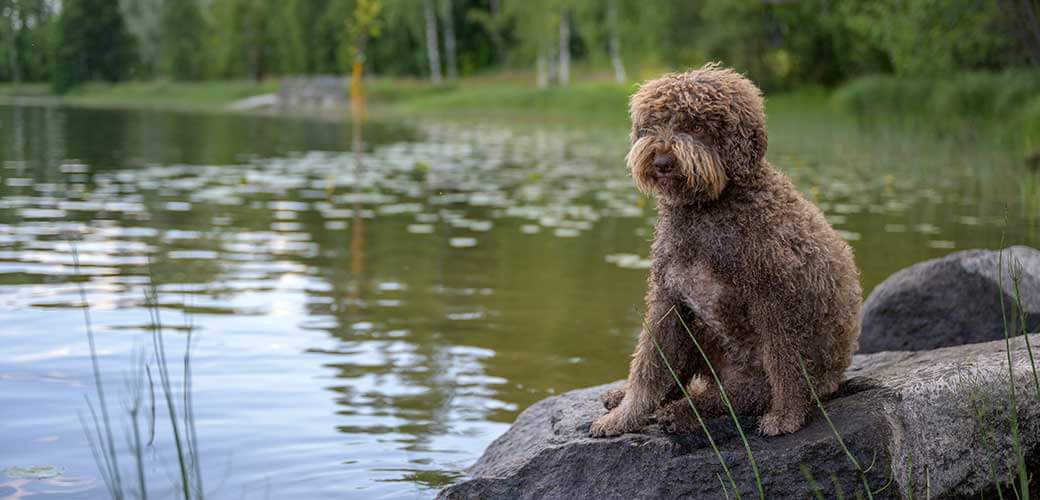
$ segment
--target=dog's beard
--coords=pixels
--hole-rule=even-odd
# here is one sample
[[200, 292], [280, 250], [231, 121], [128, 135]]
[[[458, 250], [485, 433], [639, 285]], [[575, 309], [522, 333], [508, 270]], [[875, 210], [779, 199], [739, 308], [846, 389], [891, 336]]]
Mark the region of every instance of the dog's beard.
[[[699, 198], [716, 199], [725, 187], [728, 179], [719, 156], [700, 142], [685, 134], [676, 134], [662, 140], [658, 137], [646, 136], [638, 139], [633, 145], [626, 158], [626, 162], [634, 179], [637, 189], [646, 194], [655, 194], [669, 198], [686, 198], [692, 194]], [[667, 152], [666, 148], [670, 148], [670, 152], [675, 159], [675, 164], [671, 172], [666, 174], [655, 174], [654, 159], [658, 152]]]

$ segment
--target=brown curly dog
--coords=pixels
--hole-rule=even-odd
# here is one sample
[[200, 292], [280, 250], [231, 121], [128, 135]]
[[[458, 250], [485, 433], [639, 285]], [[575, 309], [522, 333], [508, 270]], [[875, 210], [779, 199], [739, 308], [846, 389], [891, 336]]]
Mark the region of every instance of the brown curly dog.
[[689, 432], [700, 428], [654, 344], [655, 339], [705, 419], [727, 413], [708, 365], [683, 325], [688, 325], [720, 379], [737, 414], [760, 416], [759, 431], [769, 436], [799, 431], [813, 403], [801, 367], [801, 359], [820, 398], [836, 391], [857, 347], [861, 290], [851, 248], [825, 219], [820, 210], [804, 198], [786, 176], [766, 161], [767, 137], [763, 100], [760, 90], [742, 75], [711, 63], [698, 70], [665, 76], [643, 84], [630, 100], [632, 146], [626, 160], [638, 189], [657, 198], [658, 218], [653, 242], [645, 327], [639, 337], [625, 388], [605, 394], [604, 403], [611, 411], [591, 424], [592, 437], [612, 436], [641, 429], [652, 415], [668, 432]]

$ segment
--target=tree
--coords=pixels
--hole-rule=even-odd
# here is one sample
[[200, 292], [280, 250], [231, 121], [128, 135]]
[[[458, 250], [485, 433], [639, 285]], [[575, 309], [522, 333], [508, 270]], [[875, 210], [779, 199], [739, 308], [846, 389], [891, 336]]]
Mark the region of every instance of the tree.
[[[278, 0], [214, 0], [212, 4], [214, 25], [214, 36], [210, 41], [216, 52], [214, 74], [221, 77], [229, 77], [246, 75], [256, 81], [262, 80], [268, 75], [282, 73], [282, 61], [278, 58], [285, 53], [279, 49], [279, 44], [289, 42], [282, 24], [285, 17], [285, 9], [292, 4]], [[336, 45], [331, 49], [335, 53]]]
[[205, 31], [205, 23], [196, 0], [165, 0], [163, 5], [162, 26], [162, 70], [165, 75], [178, 80], [195, 80], [202, 77], [203, 67], [203, 38]]
[[[850, 1], [842, 2], [851, 27], [882, 49], [890, 60], [895, 72], [907, 75], [934, 75], [962, 69], [995, 69], [1022, 64], [1029, 61], [1032, 50], [1040, 48], [1040, 25], [1033, 16], [1038, 10], [1035, 0], [1017, 0], [1015, 9], [1005, 8], [1008, 3], [972, 0], [921, 0], [910, 2], [895, 0], [880, 0], [862, 4]], [[1023, 29], [1031, 30], [1030, 23], [1036, 30], [1036, 46], [1031, 49], [1027, 38], [1013, 35]]]
[[609, 33], [609, 38], [608, 47], [609, 55], [614, 72], [615, 81], [619, 83], [625, 82], [627, 78], [621, 54], [620, 41], [620, 28], [617, 0], [608, 0], [607, 9], [607, 25]]
[[559, 25], [559, 69], [558, 74], [559, 82], [564, 85], [569, 84], [571, 54], [570, 49], [571, 40], [569, 12], [566, 7], [561, 10]]
[[110, 0], [65, 0], [57, 22], [53, 75], [52, 81], [55, 91], [62, 93], [82, 82], [93, 80], [117, 81], [124, 78], [134, 60], [134, 43], [127, 30], [117, 3]]
[[1035, 66], [1040, 66], [1040, 0], [1000, 0], [998, 3], [1004, 19], [1021, 50], [1024, 60]]
[[51, 39], [54, 21], [54, 4], [47, 0], [0, 0], [0, 80], [19, 81], [38, 81], [48, 79], [51, 65], [49, 48], [52, 44]]
[[119, 4], [128, 30], [134, 38], [138, 56], [143, 72], [147, 75], [155, 75], [159, 74], [163, 56], [162, 51], [163, 24], [166, 2], [162, 0], [120, 0]]
[[456, 80], [458, 77], [458, 67], [456, 49], [456, 41], [454, 25], [454, 12], [452, 0], [441, 0], [443, 24], [444, 24], [444, 48], [446, 59], [446, 69], [448, 80]]
[[17, 2], [13, 0], [3, 0], [0, 4], [0, 18], [3, 22], [0, 27], [3, 31], [4, 37], [8, 44], [6, 48], [9, 70], [10, 79], [17, 84], [21, 79], [21, 71], [19, 61], [19, 54], [17, 37], [18, 33], [20, 15]]
[[431, 81], [436, 84], [441, 83], [442, 79], [438, 41], [437, 24], [436, 15], [433, 4], [433, 0], [424, 0], [424, 11], [427, 57], [430, 68]]
[[516, 41], [510, 55], [517, 63], [535, 64], [538, 85], [543, 88], [556, 79], [561, 58], [558, 51], [563, 46], [561, 34], [569, 38], [569, 28], [561, 27], [561, 0], [529, 0], [522, 2], [504, 2], [504, 15], [509, 20], [511, 32]]
[[494, 50], [494, 62], [499, 65], [505, 62], [506, 45], [505, 36], [510, 19], [502, 13], [500, 6], [500, 0], [490, 0], [486, 10], [479, 7], [472, 8], [467, 11], [467, 19], [487, 33]]

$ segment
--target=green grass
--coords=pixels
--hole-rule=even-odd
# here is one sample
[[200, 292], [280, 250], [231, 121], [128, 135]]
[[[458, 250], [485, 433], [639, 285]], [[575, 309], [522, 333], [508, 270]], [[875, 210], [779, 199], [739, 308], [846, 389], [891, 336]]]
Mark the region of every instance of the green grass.
[[50, 86], [45, 83], [23, 83], [15, 84], [8, 82], [0, 82], [0, 96], [45, 96], [50, 94]]
[[126, 82], [114, 84], [104, 83], [89, 83], [77, 88], [60, 98], [64, 102], [77, 105], [104, 107], [120, 107], [187, 110], [219, 110], [237, 100], [261, 94], [276, 92], [279, 85], [274, 81], [256, 82], [248, 81], [172, 82], [168, 81], [152, 81], [148, 82]]
[[[889, 124], [908, 124], [928, 129], [952, 130], [974, 134], [981, 131], [1012, 135], [1026, 153], [1040, 151], [1040, 70], [1020, 70], [997, 73], [978, 72], [931, 78], [878, 75], [854, 79], [832, 92], [816, 87], [767, 96], [768, 114], [825, 112], [833, 119], [835, 109], [849, 116]], [[467, 114], [569, 118], [609, 125], [626, 126], [628, 98], [638, 85], [634, 83], [618, 84], [592, 72], [577, 78], [568, 86], [537, 87], [531, 74], [502, 72], [463, 79], [457, 82], [434, 85], [423, 79], [366, 78], [364, 90], [372, 107], [410, 113]], [[239, 99], [278, 91], [278, 78], [258, 83], [246, 80], [187, 82], [161, 81], [136, 81], [117, 83], [88, 83], [55, 100], [74, 105], [102, 107], [147, 108], [201, 111], [220, 111]], [[39, 97], [49, 95], [49, 85], [38, 83], [15, 85], [0, 83], [0, 98], [16, 95]]]
[[277, 81], [254, 82], [246, 80], [234, 81], [181, 82], [163, 81], [135, 81], [116, 83], [91, 82], [83, 85], [62, 96], [53, 96], [47, 84], [36, 83], [15, 85], [8, 83], [0, 84], [0, 98], [12, 98], [17, 97], [39, 99], [47, 102], [89, 107], [153, 109], [197, 111], [221, 111], [237, 100], [261, 94], [276, 92], [278, 88]]
[[540, 89], [535, 86], [512, 83], [501, 84], [477, 83], [460, 83], [449, 91], [422, 95], [398, 103], [406, 111], [475, 111], [485, 112], [493, 110], [530, 113], [568, 115], [608, 120], [612, 122], [623, 123], [627, 121], [628, 96], [634, 91], [635, 86], [606, 82], [580, 82], [564, 87], [551, 87]]
[[1024, 144], [1026, 151], [1040, 151], [1040, 70], [1025, 69], [1003, 72], [969, 72], [939, 77], [900, 77], [889, 75], [870, 76], [851, 81], [834, 92], [832, 100], [837, 107], [858, 116], [871, 120], [926, 123], [931, 128], [976, 132], [982, 129], [992, 129], [1009, 133]]
[[[365, 93], [370, 106], [408, 113], [468, 113], [525, 115], [551, 115], [563, 117], [593, 118], [623, 125], [627, 122], [627, 98], [635, 89], [634, 84], [620, 84], [604, 81], [579, 81], [565, 87], [554, 86], [542, 89], [522, 78], [477, 78], [439, 85], [416, 79], [375, 79], [365, 80]], [[74, 105], [97, 107], [165, 109], [199, 111], [220, 111], [239, 99], [278, 91], [279, 82], [275, 79], [257, 83], [250, 81], [207, 81], [203, 82], [135, 81], [116, 83], [86, 83], [59, 97], [51, 96], [46, 84], [24, 84], [17, 88], [9, 84], [0, 84], [0, 97], [16, 95], [49, 96], [56, 101]]]

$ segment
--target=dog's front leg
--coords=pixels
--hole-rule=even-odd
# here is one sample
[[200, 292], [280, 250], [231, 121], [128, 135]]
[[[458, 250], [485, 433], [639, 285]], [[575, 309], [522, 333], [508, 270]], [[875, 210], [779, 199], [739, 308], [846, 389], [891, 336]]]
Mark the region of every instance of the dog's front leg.
[[656, 410], [676, 385], [668, 367], [661, 358], [662, 352], [683, 383], [691, 376], [696, 352], [670, 303], [666, 301], [652, 301], [647, 316], [647, 324], [650, 329], [644, 328], [639, 337], [633, 357], [623, 398], [618, 406], [592, 424], [590, 434], [594, 437], [613, 436], [637, 430], [644, 425], [646, 417]]
[[799, 345], [809, 345], [798, 338], [799, 332], [798, 326], [789, 321], [774, 319], [768, 327], [763, 326], [765, 322], [759, 322], [761, 332], [765, 333], [763, 349], [763, 364], [770, 387], [770, 400], [767, 412], [760, 418], [759, 429], [761, 433], [772, 436], [795, 432], [803, 427], [811, 403], [808, 388], [801, 370]]

